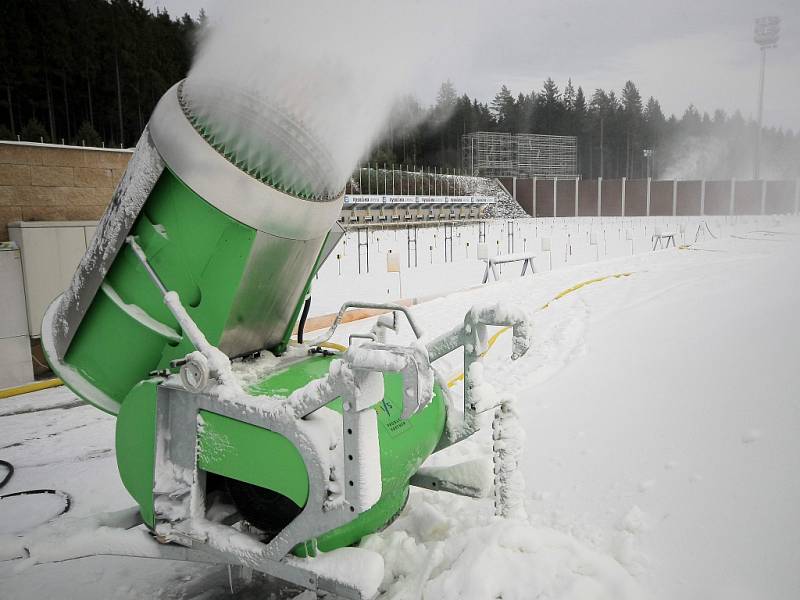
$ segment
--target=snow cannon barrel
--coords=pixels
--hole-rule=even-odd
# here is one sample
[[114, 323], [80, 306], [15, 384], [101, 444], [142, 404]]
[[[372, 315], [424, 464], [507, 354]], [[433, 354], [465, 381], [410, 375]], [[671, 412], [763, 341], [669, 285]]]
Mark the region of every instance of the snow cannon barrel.
[[[330, 246], [326, 242], [341, 211], [344, 181], [336, 182], [335, 162], [298, 117], [279, 105], [229, 87], [190, 77], [169, 89], [157, 105], [69, 288], [48, 307], [42, 327], [43, 349], [54, 371], [79, 396], [114, 415], [135, 385], [195, 349], [164, 303], [163, 294], [146, 270], [151, 267], [166, 289], [177, 293], [184, 307], [209, 341], [232, 358], [267, 348], [280, 353], [286, 346], [314, 272]], [[131, 235], [145, 253], [146, 265], [125, 242]]]

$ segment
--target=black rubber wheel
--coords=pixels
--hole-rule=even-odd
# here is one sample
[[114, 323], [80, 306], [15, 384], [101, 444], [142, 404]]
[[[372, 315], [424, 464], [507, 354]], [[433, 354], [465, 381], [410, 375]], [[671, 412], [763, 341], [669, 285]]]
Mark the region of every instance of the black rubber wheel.
[[226, 487], [237, 509], [244, 519], [263, 532], [268, 540], [272, 539], [302, 512], [302, 507], [297, 506], [292, 500], [276, 492], [234, 479], [226, 478]]

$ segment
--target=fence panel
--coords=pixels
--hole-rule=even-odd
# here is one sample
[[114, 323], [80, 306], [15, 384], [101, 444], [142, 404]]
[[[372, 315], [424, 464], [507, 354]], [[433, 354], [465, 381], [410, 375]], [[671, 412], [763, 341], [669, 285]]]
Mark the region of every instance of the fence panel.
[[575, 217], [575, 179], [559, 179], [557, 182], [557, 216], [562, 217]]
[[776, 214], [793, 213], [795, 208], [795, 187], [796, 183], [793, 181], [768, 181], [766, 191], [765, 212], [768, 214]]
[[701, 199], [701, 195], [702, 181], [678, 181], [677, 193], [676, 214], [685, 216], [696, 215], [700, 215]]
[[626, 180], [625, 203], [625, 216], [646, 216], [647, 212], [647, 179], [635, 179], [633, 180]]
[[597, 180], [581, 180], [579, 183], [579, 216], [597, 216]]
[[603, 179], [602, 184], [601, 216], [621, 216], [622, 212], [622, 203], [621, 199], [622, 183], [622, 179]]

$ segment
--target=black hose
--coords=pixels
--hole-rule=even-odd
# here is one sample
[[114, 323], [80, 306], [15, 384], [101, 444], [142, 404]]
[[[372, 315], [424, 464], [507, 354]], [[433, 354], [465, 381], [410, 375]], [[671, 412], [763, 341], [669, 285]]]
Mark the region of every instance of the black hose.
[[0, 466], [5, 467], [8, 471], [0, 482], [0, 489], [4, 487], [12, 477], [14, 472], [14, 468], [12, 464], [4, 460], [0, 460]]
[[[32, 490], [27, 490], [1, 495], [0, 500], [13, 497], [40, 494], [52, 494], [61, 497], [64, 502], [64, 508], [56, 515], [53, 518], [63, 515], [70, 510], [72, 501], [70, 495], [60, 490], [50, 489], [36, 489]], [[0, 482], [0, 490], [9, 482], [14, 472], [14, 466], [9, 462], [4, 460], [0, 460], [0, 465], [5, 467], [9, 471]]]
[[22, 496], [42, 494], [52, 494], [61, 497], [64, 501], [64, 509], [52, 518], [65, 514], [71, 507], [72, 500], [69, 494], [60, 490], [50, 489], [35, 489], [33, 490], [28, 490], [2, 495], [0, 495], [0, 500], [13, 497]]
[[309, 295], [306, 299], [303, 308], [301, 316], [299, 321], [298, 328], [297, 339], [298, 343], [303, 344], [303, 332], [310, 308], [311, 302], [311, 296]]

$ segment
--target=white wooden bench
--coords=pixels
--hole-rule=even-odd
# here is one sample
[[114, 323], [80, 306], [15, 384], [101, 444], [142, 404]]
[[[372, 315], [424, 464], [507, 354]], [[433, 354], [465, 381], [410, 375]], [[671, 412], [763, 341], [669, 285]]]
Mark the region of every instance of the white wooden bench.
[[525, 275], [529, 266], [532, 274], [534, 273], [534, 265], [533, 263], [534, 253], [510, 253], [512, 254], [500, 255], [490, 258], [485, 258], [486, 263], [486, 267], [483, 280], [484, 284], [488, 282], [490, 270], [496, 282], [500, 279], [496, 266], [500, 264], [516, 262], [522, 262], [521, 276]]
[[653, 243], [653, 250], [655, 252], [657, 245], [659, 249], [668, 248], [671, 242], [673, 247], [676, 247], [675, 236], [675, 232], [669, 231], [664, 231], [660, 228], [656, 226], [655, 232], [652, 236], [651, 240]]

